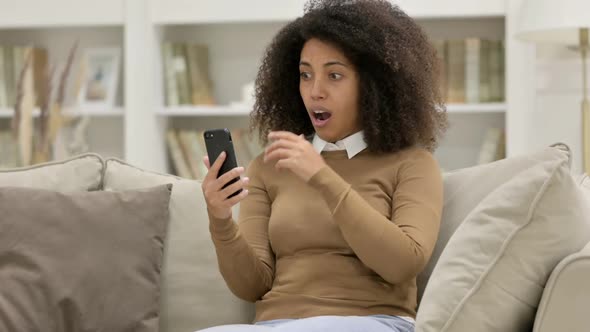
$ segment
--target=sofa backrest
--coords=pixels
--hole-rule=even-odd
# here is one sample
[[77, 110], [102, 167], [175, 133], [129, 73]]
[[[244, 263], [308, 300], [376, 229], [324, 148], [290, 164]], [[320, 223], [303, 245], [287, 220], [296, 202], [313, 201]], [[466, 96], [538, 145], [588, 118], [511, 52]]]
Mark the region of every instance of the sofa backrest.
[[173, 187], [170, 203], [170, 219], [165, 246], [162, 276], [160, 330], [164, 332], [177, 332], [192, 331], [211, 326], [233, 323], [250, 323], [253, 318], [254, 306], [238, 299], [228, 290], [218, 269], [216, 254], [210, 237], [208, 216], [200, 182], [142, 170], [116, 159], [107, 159], [103, 185], [105, 190], [123, 190], [143, 188], [161, 184], [172, 183]]
[[[177, 315], [187, 317], [192, 312], [192, 318], [184, 319], [187, 323], [204, 322], [207, 327], [213, 323], [244, 322], [251, 318], [253, 307], [235, 299], [227, 290], [219, 274], [213, 248], [207, 226], [206, 206], [200, 188], [200, 182], [182, 179], [164, 174], [157, 174], [142, 170], [115, 159], [106, 160], [104, 187], [108, 190], [130, 189], [134, 187], [168, 182], [183, 183], [182, 188], [173, 189], [172, 208], [171, 215], [180, 215], [171, 221], [170, 239], [178, 243], [186, 241], [183, 245], [170, 245], [168, 256], [171, 265], [170, 270], [165, 270], [164, 279], [170, 280], [170, 284], [165, 283], [164, 287], [175, 287], [171, 278], [183, 279], [183, 276], [171, 272], [180, 266], [185, 266], [179, 269], [201, 269], [200, 280], [206, 280], [207, 290], [218, 295], [211, 297], [227, 303], [229, 307], [245, 311], [235, 314], [213, 314], [204, 309], [201, 304], [193, 303], [195, 307], [191, 310], [183, 310], [189, 307], [174, 309], [177, 298], [164, 289], [164, 326], [167, 318], [183, 321]], [[565, 144], [557, 144], [534, 153], [513, 157], [488, 164], [476, 166], [446, 173], [443, 175], [445, 196], [442, 221], [437, 244], [429, 262], [424, 270], [417, 278], [419, 299], [420, 299], [430, 276], [447, 242], [460, 224], [468, 215], [487, 195], [519, 173], [540, 162], [557, 158], [565, 152], [569, 155], [570, 149]], [[194, 292], [202, 292], [202, 285], [197, 285], [196, 278], [189, 282]], [[201, 301], [197, 299], [190, 300], [191, 293], [181, 294], [183, 289], [176, 289], [181, 297], [188, 296], [186, 301]], [[186, 194], [193, 198], [192, 206], [184, 202]], [[174, 240], [175, 236], [192, 237], [193, 240]], [[194, 313], [204, 310], [206, 318], [198, 318], [202, 316]], [[176, 257], [183, 257], [189, 261], [180, 262]], [[590, 188], [590, 179], [586, 179], [584, 183]], [[199, 221], [194, 224], [186, 220]], [[175, 331], [168, 328], [162, 331]], [[192, 252], [184, 253], [185, 249]]]
[[[174, 186], [170, 205], [171, 219], [166, 248], [163, 276], [161, 331], [166, 332], [175, 332], [228, 323], [238, 323], [249, 322], [253, 316], [253, 306], [237, 299], [229, 292], [218, 271], [215, 252], [209, 236], [206, 208], [199, 182], [143, 170], [115, 159], [104, 161], [97, 154], [85, 154], [67, 160], [43, 164], [32, 167], [0, 171], [0, 186], [25, 186], [64, 191], [91, 190], [120, 190], [141, 188], [172, 182]], [[428, 265], [418, 277], [418, 290], [420, 299], [432, 271], [447, 242], [468, 214], [492, 191], [520, 172], [541, 161], [553, 158], [564, 151], [569, 152], [567, 146], [559, 144], [532, 154], [509, 158], [493, 163], [464, 169], [444, 174], [445, 197], [441, 227], [437, 244]], [[580, 177], [580, 184], [590, 196], [590, 177]]]
[[29, 187], [67, 192], [76, 191], [88, 191], [97, 190], [101, 188], [104, 163], [102, 159], [99, 155], [91, 153], [87, 153], [66, 160], [39, 164], [34, 166], [0, 170], [0, 186]]

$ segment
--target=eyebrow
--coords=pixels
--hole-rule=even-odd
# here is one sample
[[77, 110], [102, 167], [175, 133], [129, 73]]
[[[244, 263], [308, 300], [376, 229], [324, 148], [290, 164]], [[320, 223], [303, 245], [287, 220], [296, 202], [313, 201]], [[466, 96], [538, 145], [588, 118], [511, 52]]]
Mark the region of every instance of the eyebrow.
[[[349, 67], [344, 63], [339, 61], [330, 61], [326, 63], [322, 66], [326, 67], [334, 65], [340, 65], [345, 67]], [[311, 67], [311, 66], [308, 62], [302, 61], [298, 64], [301, 66], [307, 66]]]

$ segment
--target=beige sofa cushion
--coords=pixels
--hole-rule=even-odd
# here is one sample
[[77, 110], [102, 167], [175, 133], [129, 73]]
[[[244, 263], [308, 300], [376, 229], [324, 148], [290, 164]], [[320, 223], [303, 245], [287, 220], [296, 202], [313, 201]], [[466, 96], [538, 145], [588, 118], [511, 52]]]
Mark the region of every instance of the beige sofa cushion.
[[16, 187], [0, 187], [0, 194], [0, 289], [0, 331], [34, 331], [57, 332], [92, 331], [127, 332], [131, 331], [158, 332], [159, 285], [165, 235], [168, 223], [169, 185], [142, 190], [122, 192], [86, 191], [64, 193], [50, 190]]
[[455, 231], [473, 209], [487, 196], [497, 188], [511, 179], [517, 174], [541, 162], [562, 158], [564, 152], [569, 153], [569, 148], [561, 143], [529, 154], [512, 157], [491, 163], [458, 170], [444, 174], [444, 204], [441, 225], [438, 238], [432, 255], [427, 265], [417, 279], [418, 293], [418, 298], [421, 298], [429, 278], [440, 256], [448, 241]]
[[[588, 315], [588, 309], [590, 305], [590, 243], [588, 243], [584, 249], [563, 259], [552, 272], [544, 291], [536, 316], [533, 332], [552, 332], [556, 331], [579, 332], [587, 332], [590, 322]], [[588, 204], [590, 204], [590, 195], [589, 198]]]
[[103, 168], [103, 161], [100, 156], [93, 154], [85, 154], [63, 161], [46, 163], [28, 167], [0, 170], [0, 187], [7, 186], [30, 187], [64, 191], [86, 191], [99, 189], [101, 185]]
[[541, 298], [544, 286], [551, 272], [563, 258], [581, 249], [590, 239], [590, 207], [585, 196], [569, 171], [569, 158], [567, 153], [561, 152], [556, 159], [543, 161], [521, 172], [489, 194], [467, 217], [452, 236], [438, 261], [425, 292], [417, 318], [416, 331], [422, 332], [463, 331], [528, 331], [532, 329], [536, 308]]
[[168, 175], [157, 174], [139, 169], [114, 159], [108, 159], [106, 163], [104, 186], [105, 190], [123, 190], [146, 187], [164, 183], [174, 183], [170, 205], [170, 226], [166, 243], [163, 272], [161, 332], [184, 332], [221, 324], [251, 322], [253, 318], [253, 306], [234, 297], [228, 289], [218, 270], [216, 255], [210, 236], [205, 202], [202, 193], [200, 182], [182, 179]]

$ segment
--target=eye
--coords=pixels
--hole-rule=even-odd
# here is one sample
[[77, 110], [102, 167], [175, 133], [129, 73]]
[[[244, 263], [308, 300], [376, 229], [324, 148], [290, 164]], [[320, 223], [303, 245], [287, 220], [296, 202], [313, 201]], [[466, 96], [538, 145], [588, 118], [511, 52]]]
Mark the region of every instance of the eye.
[[311, 74], [308, 72], [300, 72], [300, 78], [303, 80], [307, 80], [311, 78]]
[[338, 73], [330, 73], [329, 76], [330, 79], [333, 80], [339, 80], [341, 79], [343, 75]]

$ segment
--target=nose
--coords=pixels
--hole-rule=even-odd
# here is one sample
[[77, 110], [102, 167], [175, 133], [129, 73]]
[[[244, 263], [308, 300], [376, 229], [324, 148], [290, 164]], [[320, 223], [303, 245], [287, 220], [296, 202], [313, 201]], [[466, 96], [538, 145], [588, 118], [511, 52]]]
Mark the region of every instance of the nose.
[[326, 98], [326, 91], [325, 91], [323, 82], [319, 79], [315, 79], [312, 84], [311, 91], [311, 96], [313, 100], [322, 100]]

